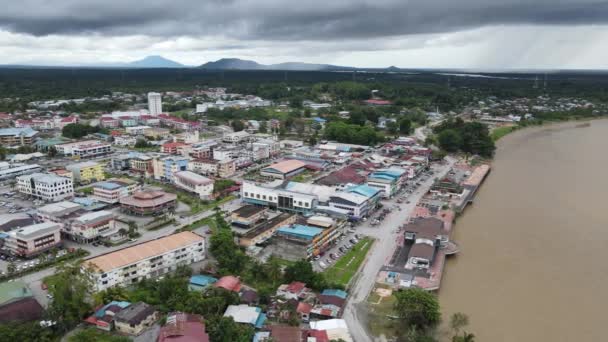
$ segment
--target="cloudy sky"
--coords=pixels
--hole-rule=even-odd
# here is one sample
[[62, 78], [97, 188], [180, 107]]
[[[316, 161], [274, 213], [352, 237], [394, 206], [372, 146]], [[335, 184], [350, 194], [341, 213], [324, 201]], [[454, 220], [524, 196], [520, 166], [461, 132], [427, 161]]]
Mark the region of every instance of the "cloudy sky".
[[21, 0], [3, 2], [0, 11], [0, 64], [82, 64], [128, 62], [150, 55], [160, 55], [188, 65], [197, 65], [224, 57], [252, 59], [262, 63], [297, 61], [367, 67], [436, 67], [492, 69], [513, 68], [605, 68], [608, 64], [608, 0], [600, 0], [271, 0]]

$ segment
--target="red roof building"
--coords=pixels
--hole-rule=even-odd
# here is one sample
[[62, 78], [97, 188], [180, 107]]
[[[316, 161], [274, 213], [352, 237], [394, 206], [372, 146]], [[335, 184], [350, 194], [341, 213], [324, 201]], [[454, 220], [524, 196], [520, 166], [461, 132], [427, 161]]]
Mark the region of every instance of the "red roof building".
[[221, 278], [212, 286], [214, 286], [219, 288], [223, 288], [229, 291], [235, 292], [239, 292], [241, 288], [241, 282], [239, 278], [234, 276], [225, 276]]
[[183, 312], [176, 312], [174, 313], [170, 313], [167, 317], [167, 324], [161, 328], [158, 337], [157, 342], [209, 342], [210, 340], [208, 335], [206, 332], [202, 317], [198, 315], [182, 313]]

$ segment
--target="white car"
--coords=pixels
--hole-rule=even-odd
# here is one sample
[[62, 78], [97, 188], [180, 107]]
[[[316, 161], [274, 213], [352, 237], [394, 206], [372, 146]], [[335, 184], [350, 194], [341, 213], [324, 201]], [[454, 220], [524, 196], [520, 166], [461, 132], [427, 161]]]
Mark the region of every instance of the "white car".
[[323, 262], [319, 262], [319, 266], [323, 269], [326, 269], [327, 267], [327, 265]]

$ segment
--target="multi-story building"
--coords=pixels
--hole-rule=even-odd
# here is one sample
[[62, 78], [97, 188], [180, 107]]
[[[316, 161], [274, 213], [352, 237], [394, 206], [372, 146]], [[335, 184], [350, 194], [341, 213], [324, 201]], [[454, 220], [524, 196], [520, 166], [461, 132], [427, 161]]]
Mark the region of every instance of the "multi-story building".
[[138, 183], [129, 179], [112, 179], [105, 182], [100, 182], [93, 185], [93, 198], [101, 202], [112, 204], [118, 203], [120, 198], [128, 196], [133, 194], [139, 187]]
[[138, 155], [130, 159], [129, 164], [131, 171], [141, 174], [147, 177], [154, 173], [153, 163], [153, 159], [151, 157], [144, 155]]
[[20, 193], [46, 201], [56, 202], [68, 198], [73, 197], [74, 193], [73, 182], [70, 178], [62, 177], [53, 174], [35, 173], [34, 174], [26, 175], [17, 177], [17, 188]]
[[168, 137], [171, 133], [171, 130], [166, 128], [154, 127], [150, 127], [152, 128], [145, 129], [143, 133], [145, 137], [153, 139], [160, 139]]
[[181, 147], [185, 146], [189, 146], [190, 145], [180, 142], [170, 142], [163, 144], [161, 148], [161, 152], [169, 154], [178, 154], [178, 149]]
[[113, 137], [114, 139], [112, 143], [115, 145], [124, 147], [127, 146], [133, 146], [137, 143], [137, 139], [135, 136], [123, 135], [118, 135]]
[[22, 257], [31, 257], [57, 246], [61, 245], [61, 225], [51, 222], [43, 222], [45, 223], [36, 224], [28, 226], [8, 232], [8, 239], [6, 240], [5, 247], [14, 255]]
[[66, 169], [72, 172], [74, 181], [81, 184], [87, 184], [92, 182], [101, 181], [105, 179], [105, 174], [102, 165], [96, 162], [90, 161], [67, 165]]
[[276, 232], [276, 238], [273, 244], [279, 254], [289, 260], [298, 260], [304, 258], [308, 259], [317, 255], [329, 248], [330, 244], [338, 238], [342, 233], [336, 226], [326, 229], [304, 225], [295, 224], [295, 225], [281, 227]]
[[142, 279], [157, 277], [175, 270], [178, 266], [187, 265], [201, 261], [205, 258], [205, 238], [191, 232], [181, 232], [102, 255], [85, 261], [82, 267], [91, 269], [96, 290], [101, 291], [114, 286], [125, 286], [137, 283]]
[[173, 176], [174, 172], [187, 171], [188, 164], [189, 162], [189, 158], [176, 156], [169, 156], [171, 157], [160, 158], [154, 158], [153, 160], [154, 178], [158, 180], [164, 180], [170, 182], [174, 182]]
[[116, 128], [120, 127], [120, 122], [118, 119], [111, 117], [101, 117], [100, 120], [100, 125], [105, 128]]
[[6, 146], [20, 146], [33, 145], [38, 134], [39, 133], [31, 128], [32, 127], [27, 126], [22, 128], [6, 128], [0, 129], [0, 144]]
[[214, 184], [213, 180], [198, 174], [188, 171], [174, 172], [174, 184], [178, 187], [190, 192], [196, 193], [201, 199], [210, 199], [213, 194]]
[[18, 176], [25, 175], [41, 171], [42, 169], [40, 165], [36, 164], [10, 164], [7, 162], [0, 162], [0, 181], [14, 178]]
[[240, 246], [247, 247], [263, 243], [272, 237], [278, 228], [290, 225], [295, 223], [297, 216], [289, 213], [281, 213], [281, 214], [263, 222], [242, 235], [238, 238]]
[[[114, 318], [114, 325], [116, 330], [121, 333], [136, 336], [141, 334], [144, 330], [149, 328], [154, 325], [159, 318], [159, 314], [154, 307], [142, 302], [137, 302], [119, 311]], [[177, 337], [181, 335], [181, 333], [177, 333]]]
[[148, 106], [149, 112], [152, 116], [156, 116], [162, 113], [162, 97], [160, 93], [151, 92], [149, 93], [148, 94]]
[[407, 173], [405, 169], [394, 167], [396, 168], [391, 168], [378, 170], [368, 175], [367, 184], [368, 186], [376, 188], [382, 191], [383, 197], [389, 198], [395, 195], [400, 188], [404, 185], [407, 178]]
[[132, 196], [123, 197], [119, 199], [120, 204], [123, 211], [133, 215], [145, 216], [146, 215], [157, 215], [174, 211], [177, 203], [177, 195], [170, 193], [166, 193], [162, 191], [136, 191]]
[[250, 134], [244, 131], [240, 131], [238, 132], [228, 133], [223, 135], [222, 140], [223, 141], [227, 143], [237, 143], [244, 142], [248, 140], [250, 136]]
[[47, 222], [53, 222], [61, 225], [62, 229], [69, 227], [70, 221], [75, 218], [80, 216], [86, 213], [82, 206], [76, 203], [68, 201], [62, 201], [55, 203], [45, 205], [37, 209], [35, 217], [39, 220]]
[[133, 127], [128, 127], [124, 130], [126, 130], [127, 134], [132, 135], [143, 135], [146, 130], [152, 128], [149, 126], [131, 126]]
[[218, 176], [224, 178], [230, 177], [236, 173], [236, 162], [231, 159], [220, 160], [222, 161], [207, 159], [195, 159], [188, 162], [188, 170], [201, 174], [206, 175]]
[[89, 243], [99, 239], [99, 238], [108, 236], [116, 232], [114, 224], [114, 215], [111, 211], [101, 211], [91, 212], [78, 217], [73, 220], [68, 228], [64, 229], [64, 233], [71, 239], [81, 243]]
[[102, 142], [98, 140], [86, 140], [77, 142], [63, 144], [59, 144], [55, 146], [59, 154], [66, 156], [70, 156], [82, 158], [87, 158], [94, 157], [111, 153], [111, 144], [106, 142]]

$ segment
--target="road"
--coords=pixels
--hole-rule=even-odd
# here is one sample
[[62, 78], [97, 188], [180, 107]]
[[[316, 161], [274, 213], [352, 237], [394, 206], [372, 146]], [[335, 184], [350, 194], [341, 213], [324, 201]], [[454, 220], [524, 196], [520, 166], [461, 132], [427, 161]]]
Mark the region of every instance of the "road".
[[[417, 203], [430, 188], [436, 177], [443, 178], [455, 163], [455, 159], [449, 159], [447, 163], [434, 168], [435, 175], [422, 182], [416, 191], [408, 197], [409, 203], [398, 204], [403, 210], [393, 210], [380, 225], [376, 227], [369, 225], [369, 221], [364, 225], [357, 228], [357, 233], [372, 236], [377, 239], [372, 247], [362, 268], [358, 274], [354, 284], [349, 290], [350, 294], [343, 316], [347, 323], [351, 334], [356, 342], [371, 342], [376, 340], [367, 333], [367, 323], [363, 317], [359, 317], [357, 310], [359, 306], [365, 305], [366, 298], [373, 289], [377, 275], [381, 268], [392, 255], [397, 243], [396, 237], [399, 226], [404, 223], [413, 211]], [[396, 198], [382, 202], [385, 206], [390, 207], [396, 204]]]

